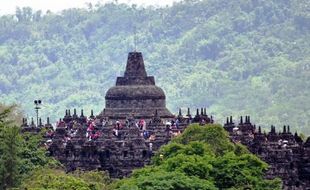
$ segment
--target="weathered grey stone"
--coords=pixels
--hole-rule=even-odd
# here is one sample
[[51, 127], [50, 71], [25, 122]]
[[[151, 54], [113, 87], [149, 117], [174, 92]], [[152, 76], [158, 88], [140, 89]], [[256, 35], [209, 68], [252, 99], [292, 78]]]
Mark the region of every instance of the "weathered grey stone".
[[105, 97], [106, 103], [105, 109], [101, 113], [98, 117], [101, 118], [120, 119], [124, 119], [134, 115], [135, 118], [140, 118], [149, 119], [153, 117], [156, 110], [161, 118], [172, 118], [174, 117], [171, 113], [166, 107], [165, 92], [159, 87], [155, 86], [155, 81], [153, 76], [149, 77], [146, 72], [143, 59], [141, 52], [130, 52], [128, 56], [127, 64], [125, 73], [123, 77], [118, 77], [117, 80], [116, 85], [108, 90]]

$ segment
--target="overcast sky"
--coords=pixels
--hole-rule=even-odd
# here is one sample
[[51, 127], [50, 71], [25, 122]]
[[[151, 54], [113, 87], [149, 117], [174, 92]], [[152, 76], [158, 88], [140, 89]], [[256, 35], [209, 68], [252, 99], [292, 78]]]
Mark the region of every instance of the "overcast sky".
[[[96, 4], [97, 2], [101, 2], [102, 4], [106, 2], [111, 2], [111, 0], [0, 0], [0, 15], [7, 14], [14, 14], [17, 6], [21, 7], [25, 7], [26, 6], [31, 7], [35, 10], [43, 10], [44, 13], [46, 10], [50, 10], [53, 12], [58, 12], [64, 9], [76, 7], [86, 7], [86, 3], [91, 2], [92, 4]], [[141, 5], [157, 5], [161, 6], [170, 5], [175, 1], [181, 1], [179, 0], [118, 0], [119, 3], [125, 3]]]

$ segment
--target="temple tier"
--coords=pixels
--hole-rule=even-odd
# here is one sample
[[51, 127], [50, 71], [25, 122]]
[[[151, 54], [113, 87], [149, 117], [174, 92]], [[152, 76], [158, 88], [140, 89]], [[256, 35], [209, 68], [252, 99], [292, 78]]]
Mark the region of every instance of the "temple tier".
[[117, 77], [116, 85], [108, 90], [105, 97], [105, 103], [106, 101], [105, 109], [100, 113], [99, 118], [120, 119], [125, 119], [129, 117], [148, 119], [153, 118], [156, 111], [157, 111], [159, 118], [174, 118], [174, 116], [166, 107], [166, 99], [164, 91], [159, 87], [155, 85], [155, 80], [153, 76], [147, 76], [144, 64], [143, 57], [141, 52], [131, 52], [128, 54], [128, 58], [125, 72], [123, 77]]

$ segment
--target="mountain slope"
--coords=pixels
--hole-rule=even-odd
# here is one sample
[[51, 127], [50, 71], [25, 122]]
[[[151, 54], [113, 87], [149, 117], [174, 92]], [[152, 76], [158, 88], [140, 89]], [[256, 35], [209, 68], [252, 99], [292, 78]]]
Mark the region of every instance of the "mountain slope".
[[309, 134], [310, 115], [310, 3], [305, 0], [291, 0], [284, 2], [277, 1], [235, 0], [229, 2], [222, 0], [211, 0], [197, 1], [193, 0], [174, 4], [172, 7], [160, 8], [141, 8], [119, 4], [108, 4], [88, 9], [71, 9], [64, 11], [59, 15], [49, 12], [43, 14], [28, 8], [16, 9], [16, 16], [8, 15], [0, 17], [0, 101], [5, 103], [16, 102], [21, 105], [29, 117], [34, 116], [32, 101], [38, 98], [43, 100], [42, 116], [51, 115], [54, 120], [63, 115], [66, 108], [83, 108], [88, 112], [92, 107], [97, 113], [104, 108], [104, 96], [107, 89], [115, 84], [115, 77], [123, 74], [127, 53], [133, 50], [134, 33], [137, 37], [137, 50], [143, 52], [148, 73], [156, 77], [157, 84], [166, 91], [168, 105], [174, 112], [179, 107], [207, 107], [209, 113], [213, 114], [218, 122], [224, 122], [224, 116], [250, 114], [256, 123], [266, 126], [273, 124], [280, 126], [285, 124]]

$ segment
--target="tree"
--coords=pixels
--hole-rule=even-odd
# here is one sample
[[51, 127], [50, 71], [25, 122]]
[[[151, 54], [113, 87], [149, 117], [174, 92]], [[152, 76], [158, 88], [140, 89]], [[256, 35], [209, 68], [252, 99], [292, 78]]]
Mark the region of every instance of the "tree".
[[79, 171], [70, 174], [66, 174], [62, 168], [58, 168], [42, 167], [44, 168], [39, 168], [35, 170], [26, 178], [24, 180], [20, 188], [27, 189], [52, 189], [75, 190], [105, 190], [108, 183], [109, 183], [109, 179], [107, 175], [103, 172], [94, 171], [88, 172]]
[[7, 125], [17, 125], [17, 126], [21, 125], [21, 123], [23, 115], [20, 109], [20, 106], [19, 106], [15, 104], [11, 105], [7, 105], [3, 104], [0, 103], [0, 125], [6, 126]]
[[23, 179], [31, 172], [36, 169], [40, 167], [49, 166], [59, 166], [59, 163], [52, 158], [46, 155], [46, 150], [41, 147], [42, 138], [44, 131], [40, 134], [31, 134], [25, 133], [21, 134], [20, 127], [17, 127], [16, 125], [22, 116], [18, 110], [16, 106], [5, 106], [1, 104], [0, 109], [0, 175], [0, 190], [18, 186]]
[[27, 175], [38, 168], [45, 167], [59, 167], [61, 164], [56, 160], [52, 157], [47, 156], [46, 148], [42, 147], [43, 135], [46, 131], [42, 130], [40, 134], [23, 133], [21, 136], [22, 140], [20, 145], [21, 149], [18, 155], [20, 159], [20, 164], [18, 170], [19, 170], [20, 178], [22, 179], [27, 177]]
[[138, 177], [137, 178], [133, 177], [128, 179], [121, 180], [111, 186], [112, 189], [127, 190], [127, 189], [138, 190], [149, 190], [153, 189], [156, 190], [179, 190], [183, 189], [190, 190], [216, 190], [217, 188], [211, 183], [207, 180], [202, 180], [194, 176], [190, 177], [185, 175], [184, 173], [178, 172], [155, 171], [153, 170], [145, 170], [145, 174]]
[[[207, 125], [204, 127], [202, 127], [197, 124], [194, 124], [186, 130], [184, 132], [182, 135], [174, 139], [173, 142], [181, 143], [182, 144], [186, 144], [193, 141], [197, 141], [204, 142], [209, 145], [210, 145], [210, 147], [214, 153], [222, 155], [226, 152], [232, 151], [234, 150], [234, 146], [229, 142], [228, 133], [219, 125]], [[213, 138], [216, 137], [218, 138]]]
[[18, 155], [20, 151], [21, 139], [20, 132], [20, 128], [15, 126], [11, 126], [10, 122], [6, 122], [8, 116], [11, 111], [11, 109], [6, 109], [6, 110], [0, 113], [1, 120], [0, 123], [0, 137], [1, 141], [0, 142], [0, 189], [5, 189], [13, 187], [17, 185], [19, 181], [19, 172], [18, 170], [20, 162], [20, 159]]
[[116, 182], [111, 185], [111, 189], [165, 189], [169, 190], [180, 189], [243, 189], [247, 188], [254, 189], [281, 189], [281, 183], [280, 179], [268, 180], [264, 178], [264, 173], [267, 169], [268, 165], [257, 157], [245, 150], [245, 147], [231, 143], [228, 137], [221, 126], [217, 125], [209, 125], [201, 126], [193, 124], [186, 129], [181, 135], [168, 144], [160, 148], [160, 149], [153, 158], [152, 165], [134, 171], [131, 177]]

